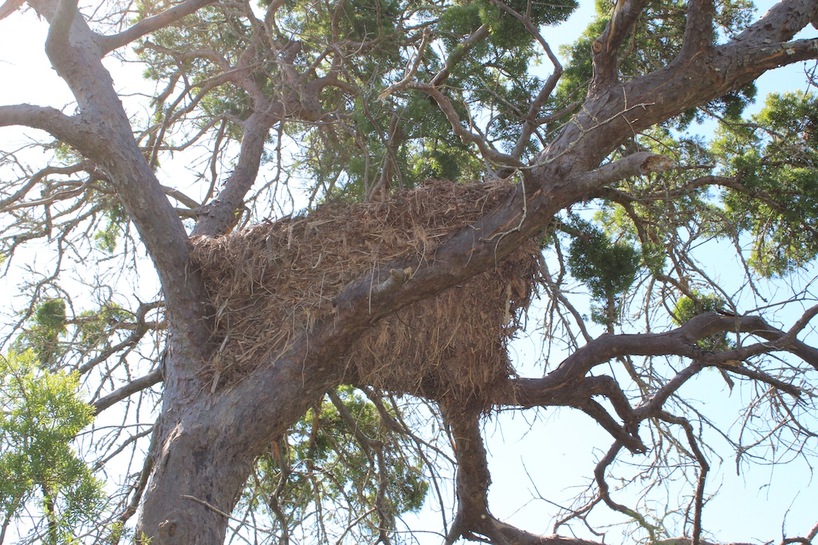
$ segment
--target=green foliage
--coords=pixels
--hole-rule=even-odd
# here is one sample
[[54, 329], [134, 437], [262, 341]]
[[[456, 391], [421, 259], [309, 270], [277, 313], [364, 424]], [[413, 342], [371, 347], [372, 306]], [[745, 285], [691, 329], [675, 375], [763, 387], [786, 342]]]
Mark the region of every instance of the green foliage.
[[59, 334], [65, 332], [66, 318], [66, 304], [64, 300], [60, 299], [49, 299], [40, 304], [35, 311], [34, 316], [34, 321], [37, 326], [54, 333]]
[[[361, 519], [361, 531], [377, 536], [379, 531], [393, 529], [396, 515], [420, 509], [429, 488], [418, 461], [409, 456], [410, 444], [386, 426], [376, 406], [349, 387], [340, 387], [337, 396], [343, 403], [345, 415], [330, 401], [325, 399], [320, 407], [309, 410], [281, 443], [276, 443], [274, 451], [260, 459], [257, 466], [258, 481], [255, 488], [247, 491], [245, 502], [256, 496], [273, 497], [280, 508], [287, 511], [289, 520], [306, 520], [317, 507], [354, 513], [370, 513]], [[350, 427], [349, 416], [354, 420], [354, 428]]]
[[807, 263], [818, 254], [818, 160], [816, 128], [818, 121], [818, 100], [812, 95], [797, 94], [769, 95], [763, 110], [752, 118], [752, 123], [743, 123], [738, 120], [723, 127], [714, 148], [726, 167], [727, 172], [738, 177], [741, 186], [725, 191], [723, 198], [726, 213], [733, 227], [741, 233], [748, 233], [752, 240], [751, 256], [748, 261], [755, 271], [766, 277], [784, 274]]
[[[491, 117], [491, 126], [483, 130], [499, 149], [511, 149], [520, 133], [520, 117], [543, 82], [528, 73], [542, 51], [517, 18], [487, 0], [424, 3], [413, 0], [347, 0], [340, 9], [325, 3], [284, 2], [276, 12], [276, 26], [265, 29], [247, 20], [241, 11], [220, 5], [205, 8], [186, 18], [183, 25], [159, 30], [140, 53], [149, 66], [146, 76], [169, 83], [180, 75], [191, 85], [191, 95], [198, 91], [197, 83], [211, 80], [220, 69], [210, 57], [176, 53], [184, 43], [183, 51], [218, 51], [229, 62], [234, 62], [249, 46], [255, 32], [269, 33], [252, 48], [254, 56], [250, 76], [269, 100], [278, 100], [282, 93], [298, 93], [293, 74], [324, 74], [338, 63], [331, 60], [332, 55], [355, 56], [356, 63], [344, 63], [339, 77], [344, 86], [324, 88], [318, 104], [301, 104], [321, 118], [321, 123], [283, 122], [283, 133], [304, 144], [297, 164], [306, 178], [312, 181], [316, 194], [330, 200], [361, 200], [373, 187], [406, 188], [432, 177], [472, 181], [485, 175], [486, 165], [476, 157], [474, 149], [455, 136], [447, 119], [432, 100], [420, 93], [399, 92], [382, 99], [379, 94], [404, 76], [406, 67], [416, 58], [421, 37], [426, 32], [435, 46], [426, 48], [416, 76], [419, 81], [430, 81], [450, 59], [458, 59], [442, 83], [464, 122], [472, 118], [471, 105], [476, 104]], [[209, 89], [197, 105], [206, 114], [189, 118], [194, 125], [202, 126], [198, 119], [222, 118], [227, 121], [226, 137], [240, 139], [239, 123], [254, 109], [253, 96], [228, 84]], [[576, 7], [576, 0], [563, 0], [547, 3], [513, 0], [506, 5], [530, 17], [535, 26], [554, 24], [566, 19]], [[489, 28], [488, 36], [466, 51], [461, 44], [482, 24]], [[112, 234], [105, 229], [96, 236], [101, 249], [112, 248]], [[262, 42], [275, 43], [276, 52], [256, 46]], [[527, 152], [536, 152], [536, 143], [531, 143]], [[143, 17], [154, 12], [145, 8]]]
[[674, 322], [678, 325], [682, 325], [694, 317], [708, 312], [712, 312], [723, 308], [724, 304], [724, 300], [715, 294], [702, 294], [698, 291], [694, 291], [694, 298], [686, 296], [681, 297], [676, 303], [672, 315]]
[[[508, 51], [531, 47], [533, 38], [516, 18], [490, 2], [483, 0], [472, 0], [448, 6], [438, 21], [439, 29], [444, 36], [467, 36], [484, 24], [488, 26], [490, 34], [489, 45]], [[578, 4], [575, 0], [559, 0], [555, 2], [527, 2], [520, 0], [512, 0], [506, 4], [518, 13], [528, 13], [536, 26], [551, 25], [567, 19]]]
[[105, 221], [105, 225], [94, 234], [94, 240], [98, 248], [108, 253], [113, 253], [116, 249], [118, 239], [124, 227], [129, 221], [128, 216], [122, 205], [117, 202], [104, 211]]
[[77, 322], [79, 330], [79, 341], [81, 346], [85, 349], [89, 349], [108, 342], [110, 335], [111, 326], [125, 320], [132, 316], [129, 312], [112, 302], [107, 302], [97, 311], [86, 311], [79, 314]]
[[628, 244], [613, 241], [603, 232], [591, 224], [580, 220], [575, 220], [573, 226], [580, 232], [571, 243], [568, 262], [573, 276], [588, 285], [592, 295], [597, 298], [606, 298], [610, 295], [619, 295], [626, 291], [633, 283], [639, 266], [639, 252]]
[[574, 235], [569, 251], [568, 263], [572, 276], [587, 285], [593, 298], [604, 303], [604, 312], [595, 312], [593, 317], [596, 322], [610, 325], [616, 317], [615, 299], [628, 290], [635, 280], [640, 264], [640, 254], [631, 244], [613, 240], [604, 232], [588, 222], [575, 218], [570, 228]]
[[21, 335], [17, 342], [20, 348], [33, 350], [40, 363], [45, 366], [51, 366], [63, 351], [60, 345], [60, 338], [65, 334], [67, 321], [65, 300], [57, 298], [45, 300], [34, 309], [30, 327]]
[[103, 495], [101, 485], [70, 445], [76, 434], [93, 420], [93, 409], [79, 398], [79, 376], [62, 372], [50, 373], [41, 369], [34, 352], [29, 350], [21, 353], [10, 352], [7, 357], [0, 357], [0, 428], [2, 435], [0, 446], [0, 514], [6, 524], [23, 512], [42, 509], [47, 527], [47, 543], [74, 543], [73, 531], [84, 524], [93, 523], [102, 509]]

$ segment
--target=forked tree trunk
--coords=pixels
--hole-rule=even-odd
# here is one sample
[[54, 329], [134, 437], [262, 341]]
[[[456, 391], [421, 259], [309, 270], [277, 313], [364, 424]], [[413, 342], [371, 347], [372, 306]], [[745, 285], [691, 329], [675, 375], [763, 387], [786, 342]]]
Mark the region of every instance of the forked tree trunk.
[[[312, 405], [318, 402], [328, 388], [338, 382], [330, 365], [321, 365], [339, 350], [339, 345], [329, 342], [329, 352], [316, 352], [308, 357], [306, 349], [308, 343], [297, 343], [287, 357], [269, 364], [252, 378], [213, 394], [201, 383], [198, 391], [165, 391], [165, 405], [157, 427], [150, 484], [144, 495], [136, 539], [153, 545], [180, 544], [219, 545], [224, 542], [229, 514], [234, 508], [256, 458], [268, 448], [268, 438], [282, 435]], [[170, 353], [185, 353], [184, 347], [179, 343], [169, 346]], [[168, 365], [180, 364], [169, 359]], [[279, 385], [272, 390], [267, 384]]]

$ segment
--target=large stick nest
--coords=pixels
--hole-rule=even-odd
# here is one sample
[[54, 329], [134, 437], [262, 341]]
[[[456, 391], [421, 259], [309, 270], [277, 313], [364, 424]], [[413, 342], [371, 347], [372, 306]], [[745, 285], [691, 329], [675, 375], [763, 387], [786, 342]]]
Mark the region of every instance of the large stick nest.
[[[311, 329], [318, 320], [333, 313], [332, 300], [351, 282], [385, 265], [400, 262], [419, 263], [418, 267], [433, 266], [434, 250], [450, 236], [508, 198], [513, 186], [509, 183], [471, 184], [431, 181], [414, 190], [399, 193], [385, 202], [325, 205], [305, 216], [265, 223], [221, 237], [196, 239], [192, 258], [201, 270], [215, 310], [215, 338], [221, 344], [207, 371], [214, 389], [241, 379], [258, 366], [285, 352], [298, 334]], [[541, 277], [539, 244], [533, 239], [491, 269], [434, 297], [417, 303], [379, 321], [342, 358], [347, 372], [359, 382], [394, 392], [430, 395], [460, 402], [485, 400], [489, 392], [505, 387], [512, 372], [506, 349]]]

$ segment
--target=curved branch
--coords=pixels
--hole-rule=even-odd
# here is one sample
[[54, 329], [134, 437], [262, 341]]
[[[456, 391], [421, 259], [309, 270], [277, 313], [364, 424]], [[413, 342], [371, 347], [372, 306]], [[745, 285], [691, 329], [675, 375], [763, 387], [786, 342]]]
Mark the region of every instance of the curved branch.
[[236, 211], [242, 206], [244, 197], [252, 186], [256, 179], [267, 136], [276, 119], [265, 112], [261, 112], [257, 109], [243, 124], [244, 129], [237, 164], [233, 172], [225, 182], [223, 188], [216, 198], [202, 209], [199, 219], [192, 233], [193, 236], [205, 235], [212, 236], [226, 233], [234, 223]]
[[490, 32], [490, 26], [485, 22], [467, 38], [455, 47], [452, 52], [446, 60], [444, 67], [438, 72], [428, 84], [434, 87], [439, 86], [445, 83], [448, 78], [452, 68], [478, 43], [488, 37]]
[[103, 56], [118, 48], [128, 44], [151, 32], [166, 27], [195, 12], [203, 7], [216, 2], [216, 0], [188, 0], [156, 15], [141, 20], [126, 30], [114, 35], [96, 35], [96, 41]]
[[74, 19], [78, 14], [78, 0], [60, 0], [57, 9], [50, 21], [50, 27], [45, 44], [45, 48], [50, 57], [61, 54], [65, 51], [69, 49], [69, 33]]
[[434, 85], [414, 83], [409, 85], [409, 87], [425, 92], [435, 101], [445, 116], [457, 136], [466, 144], [475, 144], [485, 160], [497, 165], [507, 166], [516, 169], [525, 166], [518, 159], [512, 156], [498, 151], [486, 141], [484, 137], [471, 131], [464, 127], [450, 99]]
[[694, 500], [694, 516], [692, 534], [692, 545], [701, 545], [701, 534], [702, 528], [701, 521], [704, 502], [704, 489], [706, 481], [706, 477], [710, 467], [698, 444], [698, 441], [694, 434], [692, 425], [687, 419], [673, 415], [662, 411], [658, 417], [667, 422], [679, 425], [684, 429], [687, 439], [694, 457], [699, 465], [700, 469]]
[[90, 164], [85, 161], [68, 166], [60, 167], [50, 166], [42, 169], [31, 176], [27, 182], [23, 184], [23, 186], [8, 197], [0, 201], [0, 210], [7, 210], [7, 207], [23, 198], [39, 183], [46, 177], [56, 174], [61, 174], [66, 175], [78, 173], [91, 168]]
[[0, 106], [0, 126], [25, 126], [46, 131], [57, 139], [62, 140], [72, 145], [81, 144], [81, 139], [88, 136], [83, 130], [78, 118], [66, 115], [54, 108], [25, 104]]
[[597, 485], [599, 489], [599, 496], [608, 507], [632, 518], [649, 533], [651, 542], [655, 541], [657, 528], [651, 524], [638, 512], [628, 507], [613, 500], [610, 495], [610, 489], [605, 477], [605, 470], [612, 464], [623, 445], [618, 441], [616, 441], [594, 469], [594, 474]]
[[618, 78], [617, 73], [618, 68], [617, 53], [626, 36], [630, 33], [639, 15], [644, 8], [647, 0], [616, 0], [614, 8], [608, 25], [603, 33], [594, 42], [592, 46], [594, 74], [589, 90], [589, 94], [594, 94], [616, 83]]

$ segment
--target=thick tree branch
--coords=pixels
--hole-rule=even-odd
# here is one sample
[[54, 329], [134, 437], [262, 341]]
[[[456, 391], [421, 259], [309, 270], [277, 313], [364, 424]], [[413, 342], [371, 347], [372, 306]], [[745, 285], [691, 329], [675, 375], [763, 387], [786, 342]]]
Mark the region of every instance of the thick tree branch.
[[644, 8], [647, 0], [616, 0], [609, 23], [602, 35], [594, 41], [592, 48], [593, 58], [594, 74], [589, 90], [590, 95], [596, 94], [616, 83], [618, 79], [617, 73], [618, 67], [617, 54], [624, 40], [631, 31], [639, 15]]
[[[170, 329], [179, 342], [167, 368], [166, 379], [166, 392], [179, 393], [177, 400], [192, 398], [199, 389], [199, 366], [208, 351], [210, 332], [206, 316], [207, 300], [203, 286], [196, 273], [188, 268], [189, 240], [181, 221], [165, 195], [159, 182], [135, 141], [129, 119], [115, 90], [111, 76], [102, 64], [98, 47], [86, 22], [70, 4], [60, 3], [57, 10], [49, 0], [40, 0], [31, 3], [39, 13], [56, 26], [51, 30], [47, 53], [56, 71], [68, 84], [77, 101], [79, 112], [76, 123], [81, 124], [84, 137], [67, 140], [83, 155], [94, 162], [106, 175], [140, 234], [159, 275], [167, 304]], [[70, 33], [63, 28], [70, 23]]]
[[126, 45], [156, 30], [168, 27], [205, 6], [215, 3], [217, 0], [187, 0], [158, 14], [143, 19], [124, 31], [113, 35], [96, 35], [96, 41], [103, 56], [118, 48]]
[[696, 55], [705, 51], [714, 45], [714, 31], [715, 3], [711, 0], [691, 0], [688, 4], [686, 25], [682, 49], [679, 54], [679, 59], [691, 59]]
[[583, 179], [581, 183], [586, 184], [591, 187], [595, 188], [614, 183], [626, 178], [667, 171], [675, 166], [672, 160], [665, 156], [649, 152], [637, 152], [616, 161], [609, 163], [589, 172]]
[[19, 125], [44, 130], [56, 138], [73, 145], [81, 145], [83, 139], [89, 137], [88, 133], [83, 130], [83, 126], [78, 118], [69, 116], [54, 108], [24, 104], [12, 105], [0, 106], [0, 126], [10, 126]]
[[245, 196], [255, 182], [264, 149], [265, 142], [271, 128], [278, 118], [274, 113], [256, 109], [243, 124], [243, 135], [236, 167], [224, 183], [224, 186], [216, 198], [202, 209], [192, 235], [214, 236], [226, 233], [235, 224], [236, 214], [243, 202]]
[[811, 0], [783, 0], [772, 8], [767, 15], [727, 44], [714, 47], [690, 60], [678, 59], [664, 68], [616, 86], [615, 61], [607, 57], [601, 44], [595, 58], [597, 73], [589, 96], [580, 111], [552, 143], [535, 161], [532, 172], [533, 178], [541, 184], [554, 184], [553, 164], [570, 152], [572, 162], [563, 166], [562, 177], [596, 168], [613, 150], [633, 134], [749, 83], [768, 70], [808, 59], [818, 58], [818, 40], [787, 41], [817, 18], [818, 7]]
[[[558, 367], [543, 378], [525, 378], [513, 379], [514, 390], [510, 397], [493, 400], [498, 403], [522, 407], [542, 406], [577, 403], [574, 394], [582, 397], [581, 388], [586, 374], [595, 366], [625, 355], [636, 356], [675, 355], [694, 359], [694, 364], [678, 374], [659, 391], [648, 405], [650, 409], [643, 407], [637, 411], [639, 419], [643, 418], [646, 411], [653, 411], [661, 407], [665, 400], [687, 380], [704, 367], [721, 365], [729, 361], [740, 361], [754, 355], [779, 351], [788, 351], [814, 366], [818, 363], [818, 350], [807, 345], [770, 326], [760, 318], [752, 316], [723, 316], [712, 312], [695, 317], [679, 328], [665, 333], [645, 334], [602, 335], [581, 348], [564, 360]], [[742, 332], [752, 334], [768, 341], [726, 351], [707, 353], [697, 346], [696, 342], [712, 335], [726, 332]], [[782, 390], [797, 396], [798, 390], [770, 377], [748, 369], [735, 368], [736, 373], [779, 386]], [[564, 388], [571, 383], [573, 388]], [[798, 325], [803, 327], [804, 319]]]
[[50, 19], [50, 29], [45, 44], [45, 48], [50, 57], [58, 56], [63, 51], [69, 49], [69, 32], [74, 20], [79, 14], [77, 8], [78, 0], [58, 0], [58, 6], [52, 19]]

